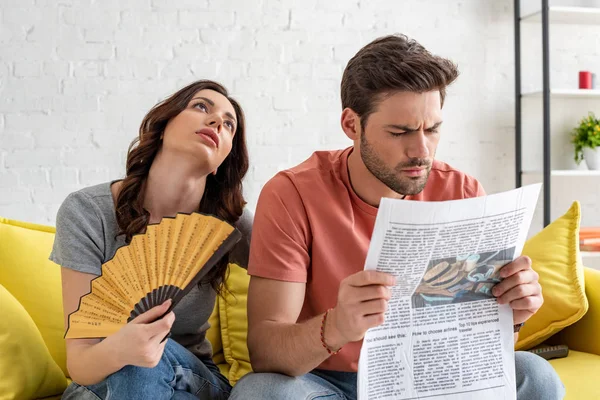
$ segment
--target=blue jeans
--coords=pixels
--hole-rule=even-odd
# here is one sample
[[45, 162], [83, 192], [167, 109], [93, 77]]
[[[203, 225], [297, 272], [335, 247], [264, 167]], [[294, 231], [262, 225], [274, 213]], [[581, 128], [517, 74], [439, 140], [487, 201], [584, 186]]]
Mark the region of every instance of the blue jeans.
[[[356, 373], [315, 370], [310, 373], [296, 378], [274, 373], [258, 373], [248, 374], [239, 381], [232, 391], [230, 400], [244, 400], [249, 399], [274, 400], [285, 399], [312, 400], [319, 399], [340, 400], [353, 400], [357, 398], [357, 377]], [[565, 390], [558, 376], [550, 364], [542, 358], [534, 354], [526, 352], [515, 352], [517, 395], [518, 400], [549, 400], [562, 399], [565, 394]]]
[[75, 383], [71, 384], [64, 393], [62, 399], [109, 400], [126, 399], [130, 400], [139, 399], [195, 399], [216, 400], [227, 399], [231, 390], [228, 380], [220, 373], [218, 368], [211, 359], [200, 359], [176, 342], [169, 339], [159, 364], [153, 368], [127, 366], [109, 376], [103, 381], [97, 384], [84, 387]]

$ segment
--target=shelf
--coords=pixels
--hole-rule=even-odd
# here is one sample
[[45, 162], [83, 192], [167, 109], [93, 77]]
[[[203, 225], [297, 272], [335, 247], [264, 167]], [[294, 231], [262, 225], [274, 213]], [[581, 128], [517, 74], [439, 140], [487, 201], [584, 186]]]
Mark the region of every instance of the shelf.
[[600, 258], [600, 251], [592, 251], [594, 252], [588, 251], [581, 251], [580, 253], [583, 259], [584, 258]]
[[[591, 177], [600, 176], [600, 170], [551, 170], [551, 176], [560, 177]], [[544, 173], [541, 171], [523, 171], [522, 174], [525, 175], [541, 175]]]
[[[557, 98], [596, 98], [600, 99], [600, 89], [554, 89], [550, 91], [551, 96]], [[524, 93], [521, 95], [524, 97], [542, 97], [544, 91], [536, 91], [532, 92]]]
[[[595, 25], [600, 24], [600, 8], [588, 7], [550, 7], [549, 12], [549, 23], [562, 24], [588, 24]], [[541, 22], [541, 10], [522, 17], [521, 20], [524, 22]]]

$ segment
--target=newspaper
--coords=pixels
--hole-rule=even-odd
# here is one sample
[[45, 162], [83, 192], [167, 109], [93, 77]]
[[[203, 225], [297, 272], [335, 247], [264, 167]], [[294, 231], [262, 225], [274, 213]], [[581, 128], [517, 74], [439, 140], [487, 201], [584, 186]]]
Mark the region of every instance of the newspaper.
[[376, 270], [393, 274], [397, 280], [382, 325], [366, 332], [361, 350], [358, 369], [358, 400], [459, 399], [516, 399], [512, 310], [508, 304], [499, 305], [490, 290], [499, 280], [499, 270], [520, 255], [535, 209], [541, 185], [537, 184], [502, 193], [471, 199], [441, 202], [424, 202], [383, 199], [380, 205], [365, 265], [365, 270]]

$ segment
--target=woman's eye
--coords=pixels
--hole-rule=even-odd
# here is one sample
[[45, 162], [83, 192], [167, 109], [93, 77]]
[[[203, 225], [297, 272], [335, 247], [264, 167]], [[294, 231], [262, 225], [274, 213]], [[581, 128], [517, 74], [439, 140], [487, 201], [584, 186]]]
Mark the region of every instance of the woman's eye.
[[205, 104], [201, 103], [198, 103], [194, 105], [195, 108], [202, 109], [200, 110], [207, 112], [205, 111], [209, 111], [208, 110]]
[[232, 132], [234, 129], [234, 124], [230, 121], [225, 121], [225, 125], [226, 123], [227, 125]]

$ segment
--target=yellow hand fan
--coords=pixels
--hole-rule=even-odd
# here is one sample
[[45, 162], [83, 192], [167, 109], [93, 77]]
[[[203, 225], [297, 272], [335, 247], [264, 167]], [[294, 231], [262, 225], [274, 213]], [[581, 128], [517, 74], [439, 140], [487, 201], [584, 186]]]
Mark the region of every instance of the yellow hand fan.
[[173, 299], [167, 314], [192, 289], [241, 238], [241, 233], [230, 224], [216, 217], [199, 213], [185, 214], [179, 213], [175, 218], [163, 218], [160, 223], [148, 225], [145, 233], [134, 235], [130, 243], [118, 249], [112, 259], [102, 265], [101, 275], [91, 281], [91, 291], [80, 299], [79, 309], [70, 314], [68, 327], [65, 338], [100, 338], [108, 336], [139, 315], [169, 299]]

